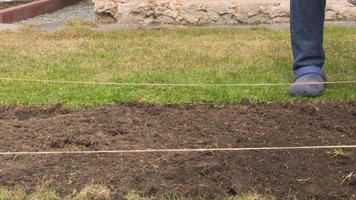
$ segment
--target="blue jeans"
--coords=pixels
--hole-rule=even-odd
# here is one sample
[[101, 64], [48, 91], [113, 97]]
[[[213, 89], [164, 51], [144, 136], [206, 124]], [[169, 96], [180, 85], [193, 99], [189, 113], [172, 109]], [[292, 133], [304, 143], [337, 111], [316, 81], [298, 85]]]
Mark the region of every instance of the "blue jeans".
[[295, 78], [308, 74], [314, 73], [326, 78], [322, 68], [325, 61], [325, 56], [323, 46], [324, 20], [325, 16], [325, 12], [326, 0], [291, 0], [291, 26], [292, 46], [294, 62], [293, 63], [293, 67]]

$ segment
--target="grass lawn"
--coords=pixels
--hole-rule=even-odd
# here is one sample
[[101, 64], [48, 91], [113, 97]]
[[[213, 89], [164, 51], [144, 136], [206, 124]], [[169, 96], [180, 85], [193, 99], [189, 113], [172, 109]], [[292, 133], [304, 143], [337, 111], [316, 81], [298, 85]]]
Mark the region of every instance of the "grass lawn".
[[[0, 77], [58, 80], [114, 82], [155, 83], [283, 83], [292, 81], [290, 37], [288, 31], [276, 31], [260, 29], [248, 30], [213, 29], [151, 30], [122, 30], [101, 32], [78, 26], [69, 26], [63, 30], [45, 33], [26, 28], [18, 32], [12, 32], [6, 31], [0, 32]], [[7, 104], [11, 103], [43, 105], [57, 103], [63, 103], [70, 107], [93, 106], [103, 104], [113, 104], [118, 102], [137, 101], [166, 104], [175, 103], [207, 103], [221, 104], [238, 102], [242, 99], [248, 99], [255, 102], [264, 102], [298, 100], [302, 98], [292, 98], [287, 93], [288, 86], [251, 87], [233, 86], [223, 87], [121, 86], [92, 85], [18, 82], [10, 81], [0, 81], [0, 104]], [[330, 81], [356, 80], [356, 29], [334, 28], [326, 28], [325, 46], [327, 54], [326, 70]], [[343, 101], [356, 99], [356, 88], [354, 83], [343, 85], [330, 85], [324, 96], [306, 101]]]

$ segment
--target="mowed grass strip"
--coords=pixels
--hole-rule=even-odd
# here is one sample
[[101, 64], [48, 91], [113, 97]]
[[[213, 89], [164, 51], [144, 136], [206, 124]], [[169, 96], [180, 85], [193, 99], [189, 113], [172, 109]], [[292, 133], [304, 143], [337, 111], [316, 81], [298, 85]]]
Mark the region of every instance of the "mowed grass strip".
[[[83, 26], [69, 26], [62, 30], [53, 32], [40, 32], [27, 27], [18, 32], [12, 32], [6, 31], [0, 32], [0, 77], [58, 80], [83, 81], [149, 83], [227, 84], [242, 83], [286, 83], [292, 81], [290, 36], [288, 31], [277, 31], [260, 29], [246, 30], [220, 29], [143, 30], [95, 31]], [[14, 103], [27, 105], [31, 104], [40, 105], [62, 103], [70, 107], [93, 106], [103, 104], [112, 104], [120, 102], [135, 101], [164, 104], [179, 103], [203, 103], [222, 104], [238, 102], [242, 99], [248, 99], [254, 102], [265, 102], [299, 100], [301, 98], [292, 98], [287, 93], [288, 86], [270, 86], [266, 87], [250, 86], [209, 87], [135, 86], [113, 86], [95, 85], [40, 83], [0, 81], [0, 104]], [[325, 45], [327, 56], [327, 62], [325, 67], [330, 81], [356, 80], [356, 29], [334, 28], [326, 28]], [[356, 84], [343, 84], [341, 85], [329, 85], [328, 89], [322, 97], [304, 100], [311, 101], [347, 101], [356, 99]]]

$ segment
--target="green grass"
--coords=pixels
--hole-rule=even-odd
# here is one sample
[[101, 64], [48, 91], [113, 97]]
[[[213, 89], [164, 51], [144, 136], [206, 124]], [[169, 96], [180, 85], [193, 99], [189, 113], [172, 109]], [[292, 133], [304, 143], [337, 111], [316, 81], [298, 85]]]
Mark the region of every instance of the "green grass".
[[[213, 29], [151, 30], [122, 30], [101, 32], [78, 26], [72, 25], [63, 30], [54, 32], [44, 33], [27, 28], [15, 33], [7, 31], [0, 33], [0, 77], [87, 81], [153, 83], [281, 83], [292, 82], [290, 36], [287, 31], [276, 31], [260, 29], [246, 30]], [[0, 104], [14, 103], [27, 105], [31, 104], [40, 105], [62, 103], [70, 107], [91, 106], [103, 104], [113, 104], [118, 102], [139, 101], [164, 104], [179, 103], [205, 103], [222, 104], [238, 102], [242, 99], [248, 99], [255, 102], [265, 102], [299, 100], [301, 98], [292, 98], [287, 93], [288, 86], [260, 87], [188, 87], [110, 86], [67, 84], [51, 84], [20, 82], [0, 81]], [[325, 45], [327, 56], [326, 70], [330, 81], [351, 80], [356, 79], [356, 29], [332, 28], [326, 28]], [[354, 83], [346, 85], [331, 85], [322, 97], [310, 99], [302, 99], [308, 101], [344, 101], [356, 99], [356, 88]]]

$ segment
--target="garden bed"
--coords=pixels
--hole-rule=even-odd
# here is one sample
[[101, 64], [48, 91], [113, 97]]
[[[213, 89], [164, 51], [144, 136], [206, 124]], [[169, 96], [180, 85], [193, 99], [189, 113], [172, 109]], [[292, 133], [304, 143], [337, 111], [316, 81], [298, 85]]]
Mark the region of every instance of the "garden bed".
[[0, 23], [11, 23], [29, 18], [47, 13], [53, 12], [66, 6], [72, 5], [81, 1], [82, 0], [25, 0], [21, 1], [0, 2]]
[[0, 10], [3, 9], [4, 9], [20, 5], [28, 3], [35, 1], [37, 0], [15, 0], [13, 1], [3, 1], [5, 2], [0, 1]]
[[[0, 107], [0, 151], [38, 151], [89, 150], [142, 149], [244, 147], [258, 147], [356, 144], [356, 106], [355, 102], [343, 103], [278, 103], [258, 105], [243, 101], [237, 105], [229, 105], [219, 108], [207, 105], [187, 106], [161, 106], [139, 103], [105, 106], [78, 111], [71, 111], [59, 105], [46, 107], [34, 107], [6, 106]], [[0, 185], [11, 187], [20, 185], [31, 191], [37, 185], [46, 181], [63, 195], [71, 193], [74, 188], [78, 190], [88, 184], [102, 184], [111, 189], [115, 199], [120, 199], [129, 191], [134, 189], [148, 196], [159, 196], [168, 193], [177, 193], [184, 196], [204, 196], [208, 199], [241, 193], [251, 190], [264, 195], [272, 195], [282, 199], [352, 199], [356, 197], [356, 179], [354, 175], [356, 167], [356, 151], [349, 149], [343, 150], [306, 150], [272, 151], [183, 153], [69, 155], [0, 156]]]

